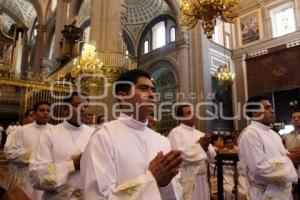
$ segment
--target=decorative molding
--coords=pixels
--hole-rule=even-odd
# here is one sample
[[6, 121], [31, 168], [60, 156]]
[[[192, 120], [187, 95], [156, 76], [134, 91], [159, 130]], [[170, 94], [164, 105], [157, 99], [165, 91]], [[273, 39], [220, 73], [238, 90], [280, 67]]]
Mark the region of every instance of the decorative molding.
[[286, 48], [288, 48], [295, 47], [300, 45], [300, 39], [299, 39], [286, 43]]
[[10, 85], [27, 88], [31, 88], [45, 90], [51, 90], [61, 92], [69, 92], [69, 87], [57, 86], [57, 85], [52, 87], [50, 83], [34, 81], [18, 80], [14, 80], [0, 77], [0, 85]]
[[257, 57], [263, 55], [268, 54], [268, 49], [263, 49], [261, 50], [253, 51], [248, 53], [247, 57], [250, 58]]

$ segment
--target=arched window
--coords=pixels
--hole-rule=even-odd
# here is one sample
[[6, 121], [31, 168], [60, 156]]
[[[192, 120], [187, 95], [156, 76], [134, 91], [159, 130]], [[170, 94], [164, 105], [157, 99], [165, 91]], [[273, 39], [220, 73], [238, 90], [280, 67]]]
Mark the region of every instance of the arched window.
[[51, 42], [50, 46], [49, 57], [48, 57], [50, 61], [53, 57], [53, 55], [55, 40], [55, 34], [54, 34], [52, 39]]
[[144, 54], [147, 54], [149, 51], [149, 43], [147, 39], [144, 43]]
[[90, 26], [89, 26], [85, 28], [84, 31], [84, 42], [88, 42], [89, 41], [90, 31]]
[[58, 0], [52, 0], [51, 3], [51, 11], [54, 11], [56, 9], [57, 1]]
[[37, 29], [35, 27], [33, 30], [33, 36], [36, 37], [37, 35]]
[[170, 30], [170, 42], [174, 42], [176, 38], [176, 34], [175, 27], [172, 27]]
[[152, 27], [152, 49], [156, 49], [161, 47], [165, 45], [166, 41], [166, 38], [165, 23], [166, 22], [162, 21], [156, 24]]

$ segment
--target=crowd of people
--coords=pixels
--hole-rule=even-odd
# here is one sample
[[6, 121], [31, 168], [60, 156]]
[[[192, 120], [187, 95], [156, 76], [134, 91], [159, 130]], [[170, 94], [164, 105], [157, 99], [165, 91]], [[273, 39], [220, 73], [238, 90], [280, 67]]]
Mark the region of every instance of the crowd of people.
[[[124, 73], [116, 80], [118, 84], [114, 88], [121, 111], [118, 119], [107, 122], [104, 116], [98, 116], [97, 125], [93, 125], [96, 117], [88, 113], [88, 96], [74, 92], [68, 98], [64, 99], [63, 116], [70, 116], [61, 123], [56, 125], [49, 124], [51, 105], [45, 101], [36, 103], [32, 110], [25, 112], [23, 125], [14, 127], [7, 130], [8, 134], [4, 149], [6, 157], [10, 162], [10, 169], [12, 173], [11, 181], [7, 191], [3, 198], [9, 199], [13, 196], [20, 195], [20, 199], [43, 200], [65, 200], [70, 199], [105, 200], [209, 200], [214, 197], [217, 192], [216, 177], [216, 156], [220, 150], [225, 150], [238, 153], [239, 158], [238, 169], [238, 193], [239, 199], [263, 200], [269, 199], [282, 200], [289, 200], [294, 198], [298, 199], [299, 193], [298, 181], [300, 158], [300, 110], [296, 110], [291, 117], [295, 130], [282, 138], [270, 128], [275, 119], [275, 113], [267, 98], [260, 96], [250, 98], [247, 103], [247, 115], [252, 121], [241, 133], [238, 138], [234, 135], [221, 136], [203, 133], [195, 129], [196, 117], [190, 104], [183, 104], [177, 107], [176, 114], [179, 125], [170, 131], [167, 138], [155, 131], [155, 119], [153, 115], [155, 102], [154, 93], [155, 87], [149, 74], [141, 70], [131, 70]], [[232, 165], [225, 165], [224, 170], [224, 199], [229, 200], [233, 199], [234, 178], [234, 171]]]

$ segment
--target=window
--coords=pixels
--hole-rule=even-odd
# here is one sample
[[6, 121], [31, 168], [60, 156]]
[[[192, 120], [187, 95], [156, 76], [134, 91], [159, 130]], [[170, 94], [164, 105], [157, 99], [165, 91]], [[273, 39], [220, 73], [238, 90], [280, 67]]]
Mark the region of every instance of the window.
[[84, 31], [84, 42], [88, 42], [89, 41], [90, 33], [90, 26], [89, 26], [85, 28]]
[[214, 33], [212, 39], [212, 41], [220, 45], [224, 46], [224, 37], [223, 39], [224, 33], [224, 29], [223, 25], [224, 26], [222, 21], [219, 19], [217, 19], [216, 22], [216, 26], [214, 28]]
[[57, 0], [52, 0], [51, 3], [51, 11], [54, 11], [56, 8], [57, 4]]
[[219, 19], [217, 19], [217, 23], [214, 29], [214, 34], [212, 38], [212, 41], [222, 46], [223, 46], [228, 49], [231, 49], [231, 25], [230, 23], [226, 23], [222, 21]]
[[176, 32], [174, 27], [173, 26], [170, 30], [170, 42], [174, 42], [176, 38]]
[[152, 45], [153, 49], [156, 49], [161, 47], [165, 45], [166, 40], [165, 23], [164, 21], [158, 23], [152, 27]]
[[37, 35], [37, 29], [35, 27], [33, 30], [33, 36], [36, 37]]
[[147, 39], [144, 43], [144, 54], [147, 54], [149, 51], [149, 43]]
[[279, 6], [272, 9], [270, 9], [270, 13], [271, 19], [272, 29], [273, 37], [277, 37], [296, 31], [296, 25], [295, 18], [294, 7], [293, 2], [290, 2]]
[[53, 54], [55, 42], [55, 34], [54, 34], [52, 39], [51, 42], [50, 46], [49, 57], [48, 57], [50, 61], [53, 57]]
[[228, 49], [231, 49], [231, 25], [230, 23], [226, 23], [222, 22], [224, 23], [224, 28], [225, 42], [224, 46]]

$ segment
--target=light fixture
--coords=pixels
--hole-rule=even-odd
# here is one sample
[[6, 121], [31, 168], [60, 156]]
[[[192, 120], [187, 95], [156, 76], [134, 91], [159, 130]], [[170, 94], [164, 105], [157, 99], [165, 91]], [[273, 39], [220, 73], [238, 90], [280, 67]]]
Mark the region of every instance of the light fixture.
[[231, 73], [228, 68], [226, 64], [222, 65], [218, 68], [216, 75], [216, 77], [220, 86], [224, 87], [228, 87], [233, 81], [235, 77], [235, 74]]
[[232, 23], [235, 18], [238, 17], [240, 8], [240, 0], [181, 0], [180, 4], [181, 16], [180, 15], [182, 25], [192, 28], [195, 27], [199, 20], [201, 20], [201, 24], [208, 39], [210, 39], [214, 33], [214, 27], [216, 24], [216, 18], [220, 17], [224, 22]]
[[76, 79], [82, 74], [95, 75], [99, 74], [103, 74], [103, 64], [100, 60], [97, 55], [96, 48], [92, 44], [86, 43], [83, 45], [83, 49], [80, 56], [79, 57], [74, 59], [73, 66], [71, 72], [71, 76]]

